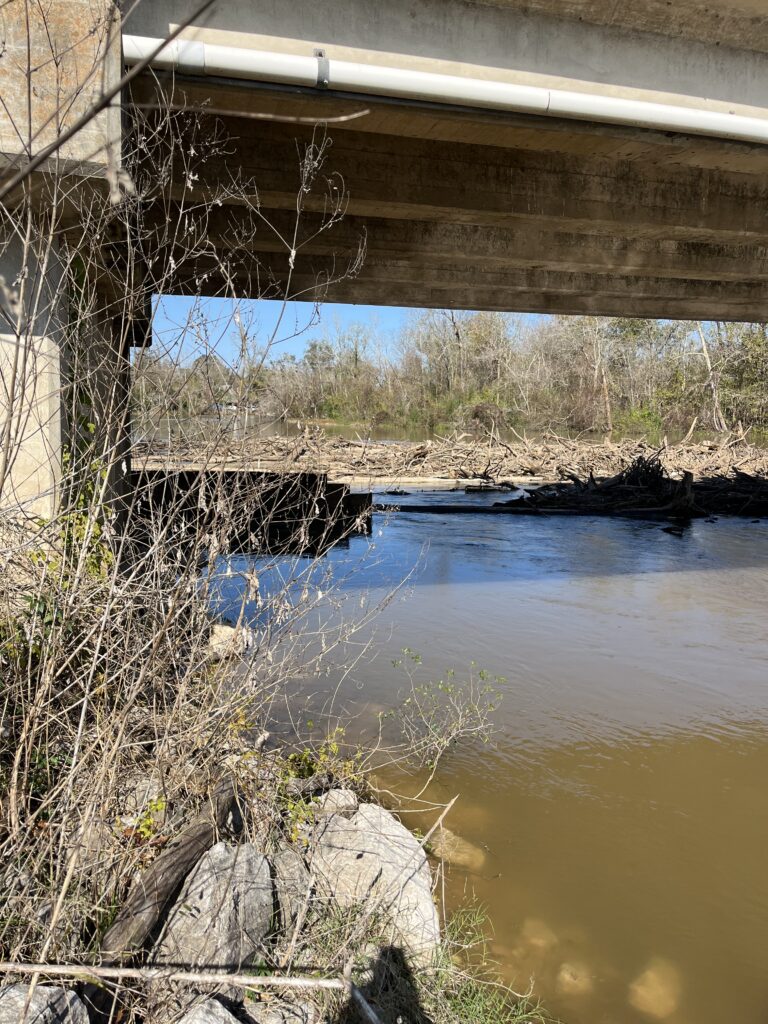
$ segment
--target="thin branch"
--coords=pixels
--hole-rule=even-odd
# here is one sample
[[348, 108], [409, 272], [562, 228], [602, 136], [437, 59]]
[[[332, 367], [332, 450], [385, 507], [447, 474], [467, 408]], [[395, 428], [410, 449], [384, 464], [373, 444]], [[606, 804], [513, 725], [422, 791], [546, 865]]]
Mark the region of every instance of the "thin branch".
[[195, 972], [158, 967], [130, 968], [92, 966], [88, 965], [28, 964], [21, 962], [0, 962], [0, 974], [41, 975], [52, 977], [70, 977], [82, 981], [111, 981], [120, 982], [125, 979], [149, 981], [177, 982], [192, 985], [210, 985], [214, 986], [231, 985], [253, 988], [270, 988], [304, 990], [319, 990], [347, 992], [365, 1015], [370, 1024], [382, 1024], [380, 1019], [356, 985], [343, 978], [315, 978], [303, 976], [265, 975], [220, 971]]

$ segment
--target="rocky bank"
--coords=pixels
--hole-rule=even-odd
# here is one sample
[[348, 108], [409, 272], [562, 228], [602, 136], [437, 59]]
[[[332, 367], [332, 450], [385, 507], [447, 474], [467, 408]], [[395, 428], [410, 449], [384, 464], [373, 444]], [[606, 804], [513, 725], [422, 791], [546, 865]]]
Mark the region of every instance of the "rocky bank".
[[[344, 935], [358, 946], [347, 953], [350, 962], [363, 952], [371, 967], [353, 980], [362, 985], [374, 975], [381, 944], [399, 951], [407, 970], [428, 964], [441, 943], [440, 925], [433, 895], [432, 873], [422, 844], [394, 815], [375, 803], [361, 802], [351, 789], [335, 788], [326, 775], [306, 780], [289, 779], [290, 800], [285, 804], [284, 828], [264, 833], [263, 842], [253, 842], [254, 830], [244, 825], [259, 819], [263, 810], [237, 785], [222, 827], [211, 831], [211, 845], [198, 843], [198, 854], [167, 906], [160, 906], [143, 949], [114, 950], [115, 938], [102, 943], [101, 963], [131, 963], [198, 972], [275, 973], [275, 963], [283, 963], [286, 974], [309, 972], [298, 954], [302, 932], [317, 927], [318, 921], [346, 918], [354, 922]], [[0, 990], [0, 1024], [96, 1024], [117, 1013], [115, 1019], [167, 1024], [310, 1024], [339, 1020], [339, 1005], [329, 1010], [311, 989], [298, 997], [277, 995], [266, 986], [247, 990], [227, 983], [217, 987], [155, 980], [143, 986], [141, 1003], [105, 1008], [103, 994], [84, 984], [8, 984]], [[133, 881], [128, 902], [110, 930], [124, 936], [134, 934], [135, 917], [147, 909], [135, 895], [163, 892], [150, 870]], [[144, 785], [145, 803], [154, 805], [152, 785]], [[183, 859], [187, 854], [180, 843], [174, 854]], [[175, 851], [166, 848], [154, 865]]]

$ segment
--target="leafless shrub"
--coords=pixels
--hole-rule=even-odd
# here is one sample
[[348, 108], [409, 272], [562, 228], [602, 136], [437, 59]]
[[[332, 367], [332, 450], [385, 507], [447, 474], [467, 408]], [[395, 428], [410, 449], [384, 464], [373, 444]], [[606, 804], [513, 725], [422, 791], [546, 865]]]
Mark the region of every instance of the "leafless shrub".
[[[165, 464], [136, 477], [129, 472], [129, 379], [149, 357], [153, 296], [184, 289], [193, 310], [166, 350], [176, 361], [160, 401], [169, 409], [185, 376], [192, 345], [214, 366], [224, 359], [203, 329], [208, 298], [299, 298], [291, 282], [306, 200], [326, 195], [324, 230], [331, 230], [344, 213], [346, 190], [326, 170], [330, 142], [322, 129], [297, 159], [295, 229], [284, 242], [279, 271], [253, 256], [250, 241], [255, 230], [272, 230], [255, 182], [236, 177], [203, 191], [195, 184], [204, 161], [226, 152], [229, 142], [217, 118], [159, 94], [156, 106], [124, 111], [131, 122], [121, 168], [93, 177], [62, 163], [54, 173], [24, 177], [0, 214], [3, 337], [0, 406], [0, 793], [0, 958], [14, 960], [88, 961], [135, 877], [206, 796], [246, 719], [256, 730], [268, 717], [271, 700], [297, 668], [300, 625], [319, 597], [310, 557], [299, 588], [293, 579], [268, 595], [260, 595], [255, 571], [234, 598], [232, 656], [216, 660], [210, 652], [211, 602], [235, 542], [253, 543], [262, 550], [320, 552], [330, 542], [326, 531], [355, 529], [316, 515], [322, 481], [305, 476], [292, 482], [243, 477], [235, 487], [211, 466], [219, 431], [214, 424], [194, 468], [181, 485]], [[210, 238], [210, 213], [236, 204], [227, 238]], [[239, 353], [260, 360], [284, 334], [278, 327], [253, 356], [250, 336], [240, 335]], [[355, 273], [363, 248], [337, 260], [337, 278]], [[242, 612], [249, 600], [261, 602], [260, 621], [247, 625]], [[311, 296], [317, 302], [336, 278], [326, 273]], [[335, 641], [354, 626], [341, 624]], [[233, 663], [243, 666], [234, 686]]]

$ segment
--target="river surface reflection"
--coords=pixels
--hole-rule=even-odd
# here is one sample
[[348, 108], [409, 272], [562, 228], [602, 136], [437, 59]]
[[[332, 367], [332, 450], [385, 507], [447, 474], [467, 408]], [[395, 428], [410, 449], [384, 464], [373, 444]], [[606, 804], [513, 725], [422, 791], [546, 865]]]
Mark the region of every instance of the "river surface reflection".
[[[376, 519], [373, 555], [340, 585], [353, 604], [366, 587], [381, 595], [418, 563], [410, 584], [376, 617], [376, 657], [365, 657], [343, 678], [339, 694], [362, 714], [396, 704], [401, 683], [391, 664], [405, 647], [421, 653], [420, 677], [467, 673], [471, 662], [506, 679], [493, 745], [462, 747], [446, 759], [428, 795], [445, 800], [460, 794], [449, 825], [485, 853], [472, 872], [451, 871], [450, 895], [473, 894], [489, 907], [493, 950], [506, 977], [521, 991], [533, 977], [536, 994], [568, 1024], [612, 1024], [664, 1020], [677, 1024], [764, 1024], [768, 1019], [768, 731], [768, 523], [743, 521], [698, 522], [678, 537], [656, 524], [594, 519], [410, 515], [405, 511]], [[328, 562], [340, 576], [360, 556], [354, 544], [348, 551], [333, 551]], [[340, 683], [333, 671], [326, 684], [329, 691]]]

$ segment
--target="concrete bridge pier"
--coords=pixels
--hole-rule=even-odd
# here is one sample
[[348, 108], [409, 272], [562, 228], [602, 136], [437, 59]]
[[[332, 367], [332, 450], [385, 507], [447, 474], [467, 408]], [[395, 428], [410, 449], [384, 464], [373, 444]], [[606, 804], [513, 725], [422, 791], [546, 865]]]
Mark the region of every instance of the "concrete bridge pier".
[[[126, 323], [120, 299], [95, 285], [92, 290], [73, 282], [71, 261], [63, 258], [58, 244], [48, 247], [44, 267], [36, 256], [15, 245], [7, 246], [0, 261], [0, 273], [5, 281], [0, 293], [0, 508], [36, 518], [50, 518], [73, 491], [95, 499], [119, 514], [127, 495], [130, 472], [130, 344], [136, 339]], [[83, 309], [84, 295], [89, 291], [89, 310]]]
[[[35, 517], [51, 517], [62, 499], [62, 483], [79, 461], [92, 489], [99, 489], [101, 468], [106, 468], [112, 495], [120, 494], [129, 439], [124, 424], [128, 392], [127, 362], [116, 313], [120, 308], [118, 290], [106, 280], [94, 280], [96, 241], [83, 227], [90, 204], [105, 201], [120, 164], [122, 124], [118, 103], [98, 114], [66, 142], [56, 147], [39, 167], [3, 197], [0, 219], [0, 508]], [[0, 66], [0, 188], [69, 129], [123, 73], [118, 7], [110, 0], [70, 0], [40, 5], [11, 0], [0, 9], [0, 37], [4, 43]], [[70, 461], [65, 475], [63, 460]]]
[[50, 517], [57, 505], [60, 491], [62, 450], [66, 443], [61, 344], [63, 307], [58, 276], [48, 268], [41, 268], [19, 239], [9, 238], [0, 257], [0, 461], [0, 509], [18, 509], [28, 515]]

